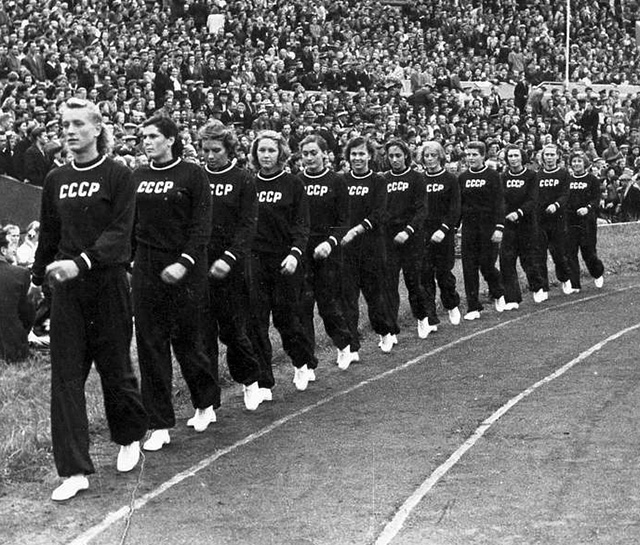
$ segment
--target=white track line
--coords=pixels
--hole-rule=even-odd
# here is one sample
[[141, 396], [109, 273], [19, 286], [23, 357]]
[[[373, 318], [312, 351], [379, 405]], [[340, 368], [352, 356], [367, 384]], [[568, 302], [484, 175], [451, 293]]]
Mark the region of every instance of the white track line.
[[87, 545], [96, 537], [113, 525], [131, 515], [133, 511], [143, 508], [147, 503], [166, 491], [211, 465], [215, 461], [245, 445], [250, 443], [279, 428], [290, 421], [330, 402], [337, 398], [347, 395], [368, 385], [384, 379], [400, 371], [417, 364], [427, 358], [472, 339], [485, 335], [499, 329], [533, 316], [549, 312], [553, 310], [600, 298], [639, 287], [640, 285], [634, 285], [583, 298], [579, 298], [516, 317], [486, 329], [480, 330], [434, 349], [387, 371], [363, 381], [351, 387], [336, 393], [313, 404], [275, 421], [261, 430], [246, 437], [206, 458], [184, 471], [177, 474], [153, 490], [142, 496], [130, 505], [126, 505], [115, 511], [107, 514], [103, 520], [90, 528], [71, 541], [68, 545]]
[[607, 344], [632, 331], [640, 328], [640, 323], [622, 330], [608, 337], [604, 340], [596, 344], [551, 374], [536, 383], [511, 399], [497, 410], [478, 427], [475, 431], [444, 463], [440, 465], [402, 505], [398, 510], [393, 518], [385, 527], [375, 542], [375, 545], [388, 545], [400, 532], [406, 520], [411, 514], [414, 508], [423, 500], [426, 495], [451, 468], [458, 463], [464, 454], [474, 446], [492, 425], [518, 403], [538, 389], [548, 383], [561, 376], [577, 364], [601, 349]]

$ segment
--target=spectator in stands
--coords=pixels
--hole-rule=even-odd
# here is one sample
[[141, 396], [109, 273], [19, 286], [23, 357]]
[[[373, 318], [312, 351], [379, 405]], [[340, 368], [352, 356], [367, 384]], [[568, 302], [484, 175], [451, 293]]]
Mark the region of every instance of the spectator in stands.
[[34, 309], [27, 297], [30, 281], [30, 276], [28, 270], [11, 264], [15, 259], [16, 245], [4, 231], [0, 231], [0, 358], [10, 363], [28, 357], [28, 336], [34, 317]]
[[24, 182], [33, 185], [40, 187], [44, 186], [44, 180], [52, 165], [51, 159], [45, 152], [45, 146], [48, 141], [46, 130], [43, 126], [37, 126], [31, 131], [30, 136], [32, 144], [25, 152], [24, 159], [24, 176], [25, 174]]

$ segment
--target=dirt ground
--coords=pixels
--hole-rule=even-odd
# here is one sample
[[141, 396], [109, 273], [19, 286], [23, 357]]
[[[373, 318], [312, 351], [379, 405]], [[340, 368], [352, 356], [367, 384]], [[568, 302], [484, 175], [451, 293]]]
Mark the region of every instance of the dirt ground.
[[[445, 323], [426, 340], [418, 340], [413, 322], [406, 322], [397, 346], [390, 355], [380, 353], [373, 336], [363, 345], [362, 362], [341, 373], [333, 363], [334, 353], [324, 352], [317, 380], [306, 392], [297, 392], [291, 383], [293, 369], [281, 364], [273, 403], [264, 403], [254, 414], [243, 409], [239, 388], [229, 388], [217, 423], [201, 435], [179, 423], [170, 445], [158, 453], [148, 453], [140, 470], [122, 476], [115, 471], [116, 447], [102, 442], [94, 456], [99, 473], [91, 477], [91, 489], [64, 505], [52, 504], [42, 486], [6, 491], [0, 501], [0, 542], [22, 544], [256, 544], [309, 545], [389, 543], [403, 544], [636, 544], [640, 542], [640, 498], [636, 484], [640, 477], [640, 440], [636, 423], [640, 414], [640, 374], [637, 367], [638, 329], [622, 330], [640, 325], [640, 277], [616, 277], [600, 291], [586, 281], [582, 293], [565, 297], [556, 288], [547, 303], [535, 306], [528, 297], [521, 310], [500, 315], [488, 307], [481, 320], [455, 327]], [[483, 434], [474, 440], [474, 434], [484, 422]], [[551, 375], [575, 360], [563, 374]], [[547, 381], [517, 398], [547, 376]], [[470, 447], [456, 458], [466, 441]], [[126, 507], [136, 501], [132, 515]]]

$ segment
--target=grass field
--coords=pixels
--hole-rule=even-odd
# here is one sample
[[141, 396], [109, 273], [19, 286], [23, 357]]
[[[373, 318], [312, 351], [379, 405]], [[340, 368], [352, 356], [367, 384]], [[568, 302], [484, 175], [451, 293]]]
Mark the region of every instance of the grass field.
[[[52, 481], [56, 476], [51, 452], [49, 402], [49, 381], [50, 366], [47, 354], [35, 353], [27, 362], [10, 365], [0, 362], [0, 485], [9, 486], [27, 482], [39, 483]], [[599, 253], [605, 265], [607, 275], [638, 273], [640, 269], [640, 246], [638, 242], [640, 234], [640, 225], [635, 223], [603, 226], [599, 230]], [[87, 386], [87, 406], [91, 427], [93, 447], [98, 449], [109, 441], [102, 403], [102, 396], [97, 375], [92, 370]], [[178, 417], [192, 416], [188, 392], [177, 368], [174, 383], [174, 397]], [[333, 352], [319, 325], [319, 356], [322, 361], [333, 358]], [[232, 383], [222, 364], [223, 397], [231, 395], [240, 395], [240, 388]], [[414, 324], [408, 314], [408, 306], [405, 297], [401, 309], [401, 323]], [[461, 272], [459, 261], [455, 266], [459, 289], [462, 290]], [[284, 354], [278, 349], [275, 360], [276, 365], [285, 361]], [[279, 342], [274, 338], [274, 345], [279, 347]]]

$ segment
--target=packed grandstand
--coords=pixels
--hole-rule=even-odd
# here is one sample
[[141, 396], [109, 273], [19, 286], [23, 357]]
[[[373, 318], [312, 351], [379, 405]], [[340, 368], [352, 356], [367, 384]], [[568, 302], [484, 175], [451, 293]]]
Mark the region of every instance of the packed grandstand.
[[[284, 133], [294, 153], [300, 140], [310, 132], [318, 132], [328, 139], [336, 169], [346, 168], [341, 148], [352, 135], [367, 135], [381, 147], [390, 137], [401, 137], [415, 151], [426, 139], [442, 142], [450, 170], [464, 170], [464, 146], [470, 139], [487, 142], [489, 164], [502, 165], [505, 144], [518, 143], [536, 168], [542, 146], [553, 141], [566, 153], [583, 148], [603, 182], [602, 217], [636, 219], [635, 211], [620, 208], [625, 196], [635, 192], [640, 163], [639, 51], [635, 33], [637, 0], [572, 0], [569, 26], [564, 2], [548, 0], [470, 0], [397, 2], [365, 1], [176, 0], [163, 2], [110, 0], [48, 1], [3, 0], [0, 12], [0, 173], [25, 180], [24, 159], [35, 126], [45, 127], [46, 152], [62, 161], [57, 108], [72, 95], [96, 101], [116, 136], [113, 154], [132, 167], [144, 162], [137, 126], [160, 109], [181, 125], [186, 155], [196, 161], [195, 132], [213, 117], [236, 127], [245, 157], [257, 130], [274, 129]], [[571, 29], [567, 50], [566, 27]], [[295, 152], [290, 167], [296, 169]]]

